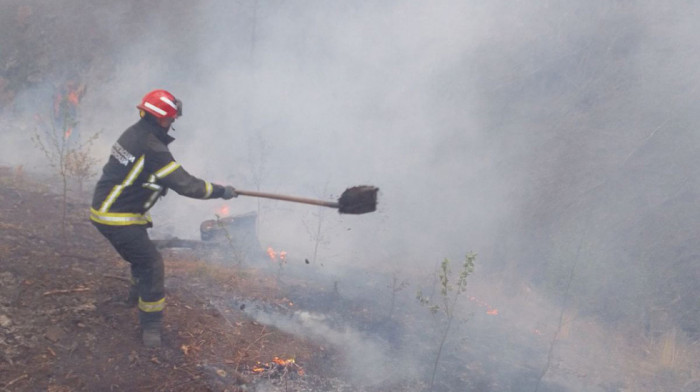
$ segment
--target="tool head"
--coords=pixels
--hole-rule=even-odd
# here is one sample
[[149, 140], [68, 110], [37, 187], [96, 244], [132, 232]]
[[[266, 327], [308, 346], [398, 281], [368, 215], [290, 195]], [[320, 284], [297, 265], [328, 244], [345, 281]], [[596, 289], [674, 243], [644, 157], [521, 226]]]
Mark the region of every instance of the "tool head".
[[377, 204], [377, 195], [379, 188], [372, 186], [365, 185], [348, 188], [344, 191], [338, 201], [338, 207], [339, 213], [350, 214], [362, 214], [375, 211]]

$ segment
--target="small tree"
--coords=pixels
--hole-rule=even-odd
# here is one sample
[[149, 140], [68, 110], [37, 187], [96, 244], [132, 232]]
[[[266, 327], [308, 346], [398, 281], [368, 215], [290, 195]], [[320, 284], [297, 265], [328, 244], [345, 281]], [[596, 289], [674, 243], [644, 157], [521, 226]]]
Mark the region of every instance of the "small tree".
[[311, 213], [312, 217], [310, 220], [304, 219], [303, 223], [306, 229], [308, 235], [314, 246], [310, 263], [315, 265], [318, 258], [318, 254], [321, 247], [330, 244], [330, 240], [324, 232], [324, 225], [326, 217], [326, 207], [318, 207], [317, 211]]
[[242, 252], [239, 246], [237, 246], [226, 225], [221, 217], [217, 214], [215, 214], [215, 219], [217, 226], [223, 233], [233, 253], [234, 259], [237, 259], [238, 265], [241, 265], [244, 257]]
[[[327, 233], [330, 231], [327, 219], [329, 216], [328, 214], [330, 210], [327, 207], [319, 207], [309, 213], [302, 221], [310, 240], [313, 244], [313, 248], [311, 260], [311, 264], [315, 264], [318, 259], [319, 252], [331, 243], [331, 238]], [[322, 188], [315, 189], [313, 192], [320, 198], [324, 197], [328, 192], [328, 179]]]
[[409, 284], [407, 280], [400, 280], [396, 272], [392, 274], [392, 280], [391, 284], [386, 286], [391, 290], [390, 312], [388, 318], [390, 319], [392, 318], [395, 306], [396, 293], [407, 287]]
[[99, 134], [94, 134], [84, 146], [86, 148], [69, 149], [66, 155], [66, 161], [65, 163], [68, 176], [74, 179], [77, 185], [77, 189], [78, 193], [82, 193], [84, 183], [96, 174], [95, 168], [98, 162], [90, 153], [90, 151], [87, 147], [91, 145]]
[[441, 337], [432, 373], [430, 384], [430, 390], [433, 390], [434, 381], [442, 351], [453, 321], [455, 313], [455, 306], [460, 295], [466, 291], [467, 285], [467, 279], [474, 269], [474, 262], [476, 258], [476, 254], [470, 252], [466, 256], [455, 285], [451, 284], [451, 278], [452, 272], [449, 267], [450, 262], [446, 257], [440, 265], [439, 275], [441, 291], [441, 300], [439, 304], [432, 303], [430, 298], [424, 296], [419, 288], [417, 294], [417, 299], [421, 305], [427, 306], [430, 311], [434, 314], [441, 313], [445, 315], [446, 319], [446, 324]]
[[59, 122], [56, 121], [56, 112], [49, 122], [49, 126], [37, 128], [31, 138], [35, 146], [44, 153], [50, 166], [55, 169], [61, 180], [62, 190], [61, 223], [61, 233], [65, 239], [66, 214], [68, 186], [68, 179], [75, 178], [78, 182], [81, 189], [82, 182], [95, 174], [92, 170], [97, 161], [90, 156], [89, 152], [92, 145], [99, 136], [100, 131], [93, 134], [85, 141], [81, 141], [79, 137], [74, 135], [73, 130], [78, 123], [72, 111], [65, 105], [57, 106]]
[[281, 277], [284, 265], [287, 263], [286, 257], [286, 253], [285, 251], [281, 251], [275, 256], [276, 257], [272, 260], [278, 263], [277, 280], [278, 283], [281, 282]]

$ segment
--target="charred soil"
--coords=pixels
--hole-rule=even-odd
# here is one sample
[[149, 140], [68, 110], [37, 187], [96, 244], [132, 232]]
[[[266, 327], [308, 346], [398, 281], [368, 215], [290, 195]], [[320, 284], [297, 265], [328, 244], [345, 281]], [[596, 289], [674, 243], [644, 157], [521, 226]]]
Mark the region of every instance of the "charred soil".
[[[253, 390], [263, 377], [268, 390], [331, 390], [321, 386], [325, 381], [316, 375], [333, 376], [331, 364], [338, 355], [330, 347], [282, 332], [254, 321], [240, 308], [218, 306], [213, 298], [236, 297], [283, 307], [294, 305], [281, 295], [276, 279], [252, 267], [223, 265], [210, 262], [185, 251], [165, 251], [167, 303], [164, 322], [163, 348], [148, 349], [141, 346], [136, 310], [123, 305], [128, 286], [128, 266], [99, 234], [87, 219], [88, 203], [69, 201], [65, 237], [61, 229], [61, 198], [44, 187], [22, 179], [5, 167], [0, 173], [0, 341], [0, 390], [15, 391], [226, 391]], [[290, 382], [296, 382], [294, 389], [288, 389]]]

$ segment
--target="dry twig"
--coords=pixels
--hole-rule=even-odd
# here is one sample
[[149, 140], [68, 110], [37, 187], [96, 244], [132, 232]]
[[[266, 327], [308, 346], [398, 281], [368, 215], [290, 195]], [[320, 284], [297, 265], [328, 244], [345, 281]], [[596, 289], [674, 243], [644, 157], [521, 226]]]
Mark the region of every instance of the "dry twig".
[[131, 280], [128, 278], [114, 275], [106, 274], [101, 275], [105, 278], [108, 278], [120, 280], [130, 283], [131, 283]]
[[5, 388], [7, 388], [20, 381], [29, 377], [29, 375], [28, 374], [24, 374], [8, 382], [4, 387]]
[[83, 292], [88, 291], [91, 289], [87, 287], [77, 287], [79, 288], [69, 289], [53, 290], [43, 293], [43, 296], [46, 296], [58, 294], [65, 294], [79, 292]]
[[94, 257], [85, 256], [73, 254], [59, 254], [60, 257], [71, 258], [88, 261], [94, 261], [97, 259]]

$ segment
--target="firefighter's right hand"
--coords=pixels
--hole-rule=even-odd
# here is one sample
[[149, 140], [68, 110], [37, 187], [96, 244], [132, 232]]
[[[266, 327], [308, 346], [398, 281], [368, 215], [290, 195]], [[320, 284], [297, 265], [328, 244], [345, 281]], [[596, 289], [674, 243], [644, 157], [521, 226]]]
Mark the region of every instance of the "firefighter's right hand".
[[225, 186], [224, 188], [224, 192], [222, 196], [223, 199], [228, 200], [233, 198], [238, 197], [238, 194], [233, 186]]

